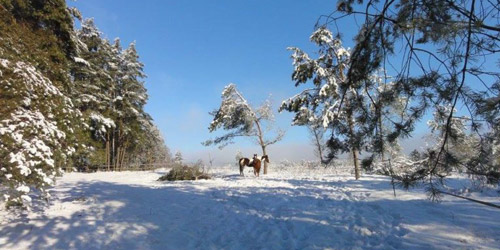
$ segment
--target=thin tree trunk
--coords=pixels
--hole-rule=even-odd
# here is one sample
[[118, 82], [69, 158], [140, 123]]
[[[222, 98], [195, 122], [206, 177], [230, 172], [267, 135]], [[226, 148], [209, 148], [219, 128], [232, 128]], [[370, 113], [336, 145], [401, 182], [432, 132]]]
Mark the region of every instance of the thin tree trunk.
[[106, 161], [107, 171], [109, 172], [111, 170], [110, 167], [111, 164], [110, 159], [110, 140], [109, 131], [107, 132], [106, 145], [106, 153], [104, 154], [106, 154], [105, 158], [106, 156]]
[[117, 146], [116, 147], [116, 152], [114, 156], [115, 158], [115, 163], [114, 161], [115, 167], [115, 171], [120, 171], [121, 169], [120, 161], [123, 148], [122, 139], [122, 128], [121, 124], [120, 124], [116, 141]]
[[320, 140], [318, 131], [316, 129], [318, 128], [311, 128], [312, 131], [315, 138], [315, 141], [319, 156], [320, 162], [321, 163], [323, 163], [323, 151], [322, 146]]
[[378, 129], [380, 143], [381, 143], [382, 150], [381, 151], [381, 158], [382, 164], [385, 160], [385, 147], [383, 137], [385, 136], [383, 135], [382, 114], [381, 107], [378, 107], [377, 117], [378, 119], [378, 123], [379, 131]]
[[[262, 149], [263, 153], [263, 155], [267, 155], [266, 152], [266, 146], [263, 139], [263, 136], [260, 124], [258, 120], [255, 121], [258, 131], [258, 135], [259, 143]], [[264, 173], [262, 174], [266, 175], [268, 172], [268, 166], [266, 161], [264, 161]]]
[[121, 148], [122, 147], [118, 146], [116, 151], [115, 160], [115, 164], [114, 162], [115, 168], [114, 166], [115, 170], [116, 171], [120, 171], [119, 166], [120, 162], [119, 164], [120, 156]]
[[[356, 145], [351, 145], [351, 149], [353, 157], [354, 164], [355, 170], [355, 178], [357, 181], [360, 177], [360, 171], [359, 167], [358, 158], [359, 153], [357, 148]], [[349, 134], [351, 142], [353, 141], [354, 137], [354, 122], [353, 115], [351, 110], [348, 110], [347, 115], [348, 122], [349, 128]], [[341, 79], [345, 79], [345, 76], [343, 72], [344, 69], [341, 65], [339, 68], [340, 75], [339, 75]], [[348, 97], [346, 97], [346, 104], [345, 102], [346, 107], [350, 107], [350, 103]]]
[[[355, 145], [352, 145], [351, 149], [353, 157], [353, 159], [355, 170], [355, 178], [357, 181], [360, 177], [360, 173], [358, 157], [359, 153], [358, 150]], [[354, 123], [351, 112], [347, 112], [349, 127], [349, 131], [351, 139], [354, 137]]]
[[113, 164], [113, 171], [116, 171], [116, 156], [115, 158], [116, 152], [115, 137], [115, 131], [113, 128], [112, 141], [112, 151], [110, 155], [110, 164]]
[[[268, 171], [268, 164], [266, 160], [264, 160], [264, 174], [267, 174], [268, 173], [267, 169]], [[262, 146], [262, 149], [263, 155], [267, 155], [266, 150], [266, 146]]]
[[126, 141], [123, 145], [121, 152], [122, 156], [121, 154], [120, 166], [121, 170], [123, 166], [125, 161], [124, 162], [126, 150], [127, 146], [128, 148], [128, 144]]

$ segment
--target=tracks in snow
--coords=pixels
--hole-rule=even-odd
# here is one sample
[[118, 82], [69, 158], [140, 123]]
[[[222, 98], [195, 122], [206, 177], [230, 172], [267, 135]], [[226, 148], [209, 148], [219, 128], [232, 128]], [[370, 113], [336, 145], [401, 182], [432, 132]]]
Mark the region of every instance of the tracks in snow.
[[[333, 246], [320, 244], [320, 242], [331, 242], [336, 245], [332, 238], [339, 238], [338, 247], [344, 246], [346, 241], [351, 241], [355, 246], [374, 248], [383, 246], [396, 249], [400, 247], [400, 237], [404, 236], [405, 230], [400, 227], [402, 217], [395, 213], [385, 211], [382, 207], [372, 203], [369, 199], [371, 191], [360, 188], [355, 190], [341, 182], [327, 182], [305, 179], [288, 179], [233, 177], [222, 177], [217, 189], [210, 190], [210, 196], [223, 206], [217, 213], [220, 220], [216, 228], [225, 228], [221, 234], [213, 240], [221, 243], [226, 241], [230, 247], [229, 239], [225, 238], [228, 232], [237, 232], [237, 238], [258, 247], [267, 247], [275, 249], [300, 249]], [[357, 238], [369, 239], [360, 242]], [[233, 215], [230, 219], [224, 215]]]

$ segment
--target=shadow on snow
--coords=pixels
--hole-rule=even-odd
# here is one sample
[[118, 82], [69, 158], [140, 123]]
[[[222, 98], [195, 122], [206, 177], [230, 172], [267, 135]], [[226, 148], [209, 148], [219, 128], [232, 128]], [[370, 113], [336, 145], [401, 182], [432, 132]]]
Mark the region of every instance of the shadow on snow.
[[[35, 220], [21, 217], [0, 226], [0, 239], [6, 242], [1, 248], [12, 249], [17, 247], [19, 242], [30, 242], [23, 247], [53, 249], [111, 249], [117, 248], [138, 249], [181, 249], [192, 248], [215, 249], [295, 249], [351, 248], [358, 247], [366, 249], [427, 249], [442, 245], [449, 249], [472, 247], [467, 239], [453, 239], [453, 229], [460, 233], [460, 227], [467, 227], [485, 242], [500, 242], [497, 234], [500, 230], [499, 213], [490, 208], [459, 200], [448, 201], [437, 204], [421, 199], [400, 200], [391, 198], [371, 200], [367, 194], [355, 191], [359, 188], [370, 190], [390, 190], [389, 182], [383, 178], [367, 181], [354, 181], [288, 180], [265, 178], [266, 181], [280, 181], [291, 185], [291, 187], [275, 187], [207, 188], [203, 189], [197, 188], [198, 183], [188, 182], [183, 186], [167, 184], [156, 188], [103, 182], [80, 182], [70, 186], [59, 204], [52, 205], [46, 213], [41, 213]], [[423, 229], [410, 237], [408, 228], [417, 227]], [[340, 189], [347, 186], [357, 188], [353, 191]], [[225, 176], [230, 179], [239, 179], [239, 176]], [[321, 189], [317, 186], [332, 187], [334, 189]], [[57, 212], [58, 216], [51, 216], [50, 212]], [[76, 206], [80, 209], [67, 209]]]

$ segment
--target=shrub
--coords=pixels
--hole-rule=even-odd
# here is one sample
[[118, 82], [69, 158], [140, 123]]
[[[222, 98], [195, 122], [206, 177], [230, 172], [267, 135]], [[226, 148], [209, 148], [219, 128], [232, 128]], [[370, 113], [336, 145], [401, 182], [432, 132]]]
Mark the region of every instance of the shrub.
[[165, 175], [160, 177], [157, 181], [164, 181], [169, 180], [167, 181], [184, 180], [194, 180], [207, 179], [211, 179], [210, 175], [209, 175], [200, 169], [199, 165], [191, 166], [184, 165], [180, 164], [175, 164], [173, 168]]

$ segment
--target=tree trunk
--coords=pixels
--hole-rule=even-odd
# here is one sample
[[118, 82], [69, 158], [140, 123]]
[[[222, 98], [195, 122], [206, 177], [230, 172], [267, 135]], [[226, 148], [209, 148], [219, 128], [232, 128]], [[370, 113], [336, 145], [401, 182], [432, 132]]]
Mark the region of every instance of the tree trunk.
[[115, 171], [120, 171], [121, 169], [121, 155], [123, 150], [122, 135], [122, 129], [121, 122], [119, 127], [118, 125], [118, 134], [116, 140], [116, 151], [114, 155], [115, 160], [114, 158]]
[[112, 138], [112, 144], [110, 158], [110, 164], [113, 164], [113, 171], [116, 171], [116, 165], [115, 163], [116, 159], [115, 155], [116, 151], [115, 142], [115, 129], [113, 129]]
[[[267, 161], [264, 161], [264, 170], [263, 174], [267, 174], [268, 173], [267, 169], [268, 171], [268, 165]], [[267, 155], [266, 151], [266, 147], [264, 146], [262, 146], [262, 149], [263, 155]]]
[[320, 136], [317, 130], [317, 128], [312, 128], [311, 126], [311, 129], [315, 138], [315, 141], [319, 156], [320, 162], [321, 163], [323, 163], [323, 149], [321, 143], [319, 136], [320, 138]]
[[[356, 149], [356, 145], [352, 145], [351, 149], [353, 157], [354, 166], [355, 168], [355, 178], [357, 181], [360, 177], [360, 172], [358, 158], [359, 153], [357, 147]], [[354, 123], [351, 112], [347, 112], [349, 127], [349, 131], [351, 139], [355, 138], [354, 137]]]
[[107, 137], [106, 140], [106, 154], [105, 152], [106, 156], [105, 155], [106, 159], [106, 164], [107, 170], [108, 172], [112, 169], [110, 169], [111, 162], [110, 159], [111, 161], [110, 154], [110, 135], [108, 130], [106, 137]]
[[115, 171], [119, 171], [119, 164], [121, 148], [122, 147], [118, 146], [116, 152], [114, 166]]
[[[357, 148], [356, 145], [352, 145], [351, 144], [351, 149], [353, 157], [353, 159], [355, 170], [355, 178], [357, 181], [360, 177], [360, 171], [359, 167], [358, 158], [359, 153]], [[348, 110], [347, 112], [347, 116], [349, 128], [349, 134], [351, 142], [352, 143], [354, 139], [354, 121], [353, 117], [352, 110]], [[341, 65], [340, 70], [340, 78], [345, 80], [345, 76], [343, 72], [343, 68]], [[347, 108], [348, 106], [349, 108], [350, 104], [348, 97], [346, 97], [347, 99], [345, 104]]]
[[382, 164], [385, 160], [385, 148], [383, 135], [382, 118], [382, 114], [381, 107], [378, 107], [377, 115], [378, 121], [378, 125], [379, 129], [378, 130], [380, 143], [381, 143], [382, 150], [381, 151], [381, 158]]
[[125, 161], [126, 149], [128, 147], [128, 143], [126, 142], [124, 142], [122, 147], [121, 154], [122, 154], [120, 160], [120, 168], [122, 169], [123, 166]]
[[[266, 146], [263, 139], [263, 135], [260, 124], [258, 120], [255, 120], [256, 125], [258, 130], [258, 135], [259, 143], [262, 149], [263, 155], [267, 155], [266, 152]], [[264, 161], [264, 173], [262, 174], [266, 175], [268, 171], [268, 166], [266, 161]]]

